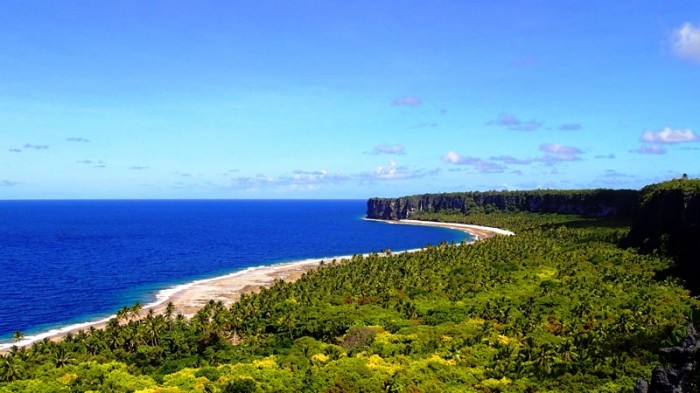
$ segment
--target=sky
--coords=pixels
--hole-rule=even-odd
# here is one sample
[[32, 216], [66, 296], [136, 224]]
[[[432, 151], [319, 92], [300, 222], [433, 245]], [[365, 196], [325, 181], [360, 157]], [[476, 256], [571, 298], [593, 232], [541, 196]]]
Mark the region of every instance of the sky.
[[0, 199], [239, 199], [358, 199], [441, 192], [557, 188], [633, 188], [682, 176], [700, 177], [700, 5], [699, 1], [437, 1], [274, 1], [32, 1], [0, 2]]

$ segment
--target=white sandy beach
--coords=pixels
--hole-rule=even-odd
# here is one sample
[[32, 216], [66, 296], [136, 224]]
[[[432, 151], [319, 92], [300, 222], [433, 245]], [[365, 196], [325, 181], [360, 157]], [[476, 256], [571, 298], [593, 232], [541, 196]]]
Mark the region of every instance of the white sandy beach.
[[[175, 286], [159, 291], [154, 302], [144, 306], [141, 315], [145, 315], [149, 309], [154, 309], [157, 313], [163, 312], [169, 301], [174, 304], [176, 313], [181, 313], [188, 318], [194, 315], [200, 308], [211, 300], [220, 301], [228, 305], [238, 300], [242, 294], [256, 292], [262, 287], [269, 287], [278, 279], [291, 282], [296, 280], [309, 270], [317, 267], [323, 262], [329, 263], [334, 260], [338, 261], [351, 258], [351, 255], [304, 260], [250, 268], [222, 276], [194, 281], [189, 283]], [[102, 319], [68, 326], [34, 335], [28, 336], [17, 342], [0, 344], [0, 353], [6, 351], [14, 345], [19, 346], [26, 346], [47, 338], [55, 340], [59, 339], [68, 333], [87, 329], [91, 327], [102, 328], [114, 315]], [[391, 221], [385, 220], [372, 220], [394, 224], [418, 225], [442, 227], [469, 233], [479, 240], [496, 235], [513, 235], [513, 232], [495, 228], [474, 225], [431, 222], [412, 220]], [[393, 253], [414, 252], [420, 249], [416, 249]]]

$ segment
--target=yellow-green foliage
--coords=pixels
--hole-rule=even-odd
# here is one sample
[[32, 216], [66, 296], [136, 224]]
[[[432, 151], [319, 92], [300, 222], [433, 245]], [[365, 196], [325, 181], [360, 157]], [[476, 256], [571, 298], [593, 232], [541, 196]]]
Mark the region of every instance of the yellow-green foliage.
[[190, 321], [164, 315], [152, 315], [141, 321], [110, 323], [106, 329], [83, 333], [60, 344], [43, 342], [26, 351], [15, 350], [0, 360], [0, 392], [122, 391], [151, 393], [252, 391], [261, 392], [315, 391], [324, 392], [423, 392], [630, 391], [637, 377], [649, 377], [659, 347], [677, 342], [682, 337], [688, 316], [698, 304], [674, 281], [655, 281], [655, 272], [667, 266], [668, 261], [618, 248], [615, 244], [628, 230], [614, 222], [555, 215], [515, 214], [488, 214], [468, 216], [433, 214], [423, 218], [457, 221], [514, 229], [516, 236], [492, 238], [478, 243], [434, 246], [418, 253], [383, 256], [355, 257], [344, 263], [329, 263], [292, 284], [280, 282], [256, 295], [246, 295], [230, 308], [211, 301]]

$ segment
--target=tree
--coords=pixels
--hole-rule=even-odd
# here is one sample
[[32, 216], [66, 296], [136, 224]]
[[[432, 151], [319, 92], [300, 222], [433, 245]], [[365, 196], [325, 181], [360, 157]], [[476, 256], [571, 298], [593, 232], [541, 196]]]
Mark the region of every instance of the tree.
[[7, 355], [0, 358], [0, 381], [7, 382], [11, 382], [16, 380], [22, 378], [24, 371], [20, 362], [16, 360], [16, 358], [12, 356]]
[[228, 383], [223, 390], [224, 393], [253, 393], [257, 391], [256, 384], [254, 380], [249, 378], [244, 378], [240, 379], [237, 379]]
[[18, 330], [19, 331], [15, 331], [12, 336], [13, 341], [18, 342], [22, 340], [25, 336], [23, 332]]
[[139, 317], [140, 311], [142, 310], [143, 306], [143, 304], [142, 303], [137, 301], [131, 308], [130, 311], [131, 317], [134, 319], [138, 319]]

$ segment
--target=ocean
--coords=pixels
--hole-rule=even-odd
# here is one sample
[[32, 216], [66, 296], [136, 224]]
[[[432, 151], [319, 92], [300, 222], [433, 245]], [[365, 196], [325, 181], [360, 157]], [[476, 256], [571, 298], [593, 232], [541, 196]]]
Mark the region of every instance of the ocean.
[[408, 250], [442, 242], [461, 242], [468, 234], [442, 228], [389, 224], [365, 220], [366, 200], [130, 200], [125, 201], [0, 201], [0, 343], [8, 343], [14, 331], [21, 331], [27, 336], [59, 327], [105, 318], [124, 306], [139, 302], [146, 304], [153, 301], [157, 292], [175, 285], [226, 274], [252, 267], [290, 261], [391, 250]]

